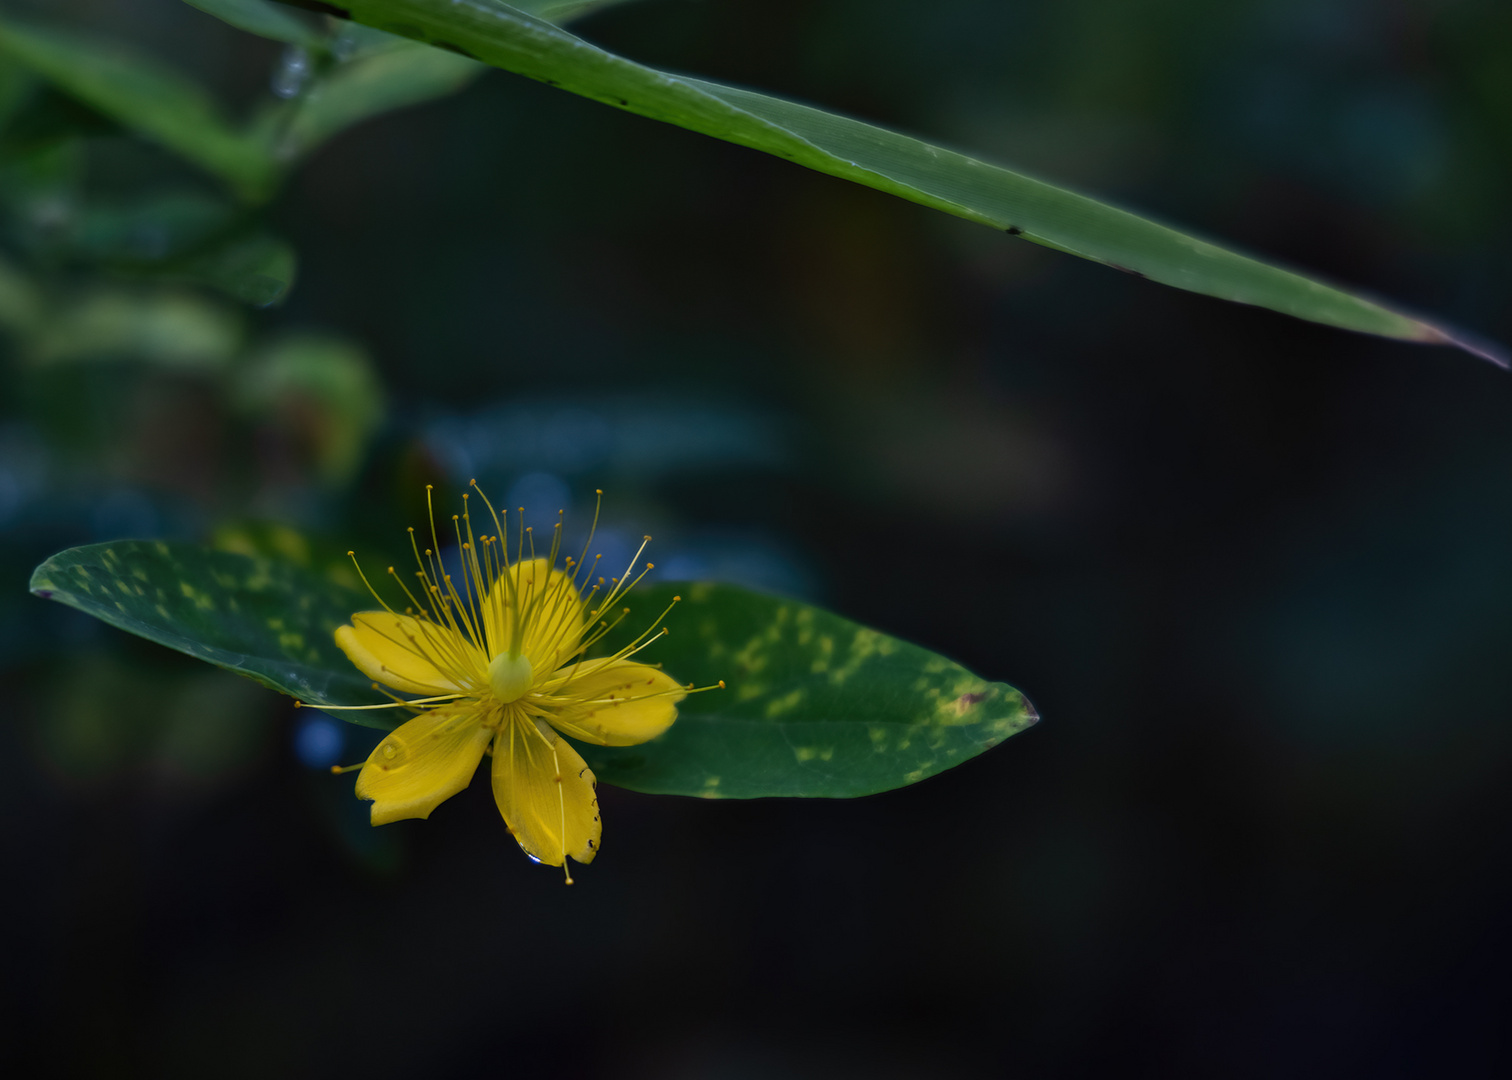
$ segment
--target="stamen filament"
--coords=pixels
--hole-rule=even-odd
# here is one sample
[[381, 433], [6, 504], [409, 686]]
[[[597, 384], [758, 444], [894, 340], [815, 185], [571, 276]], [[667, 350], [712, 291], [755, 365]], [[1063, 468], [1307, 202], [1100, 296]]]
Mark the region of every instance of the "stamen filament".
[[469, 695], [463, 692], [427, 698], [408, 700], [394, 699], [391, 703], [350, 706], [316, 705], [302, 702], [302, 707], [318, 709], [322, 711], [355, 711], [376, 710], [408, 706], [432, 704], [438, 702], [452, 701]]

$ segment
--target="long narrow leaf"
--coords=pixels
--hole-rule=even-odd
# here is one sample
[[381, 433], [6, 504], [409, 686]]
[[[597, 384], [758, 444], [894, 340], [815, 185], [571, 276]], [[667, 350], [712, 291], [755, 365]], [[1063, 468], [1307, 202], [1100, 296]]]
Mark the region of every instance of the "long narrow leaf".
[[325, 36], [315, 28], [270, 0], [184, 0], [189, 4], [242, 30], [267, 38], [312, 49], [323, 49], [326, 43]]
[[766, 95], [656, 70], [609, 53], [541, 19], [494, 0], [347, 0], [331, 5], [317, 0], [289, 1], [423, 41], [623, 109], [749, 147], [1152, 280], [1202, 294], [1267, 308], [1319, 323], [1400, 340], [1455, 345], [1505, 366], [1508, 362], [1492, 348], [1362, 296], [1234, 252], [1062, 188], [865, 123]]
[[527, 13], [560, 25], [582, 17], [601, 9], [626, 3], [633, 0], [520, 0], [514, 7]]

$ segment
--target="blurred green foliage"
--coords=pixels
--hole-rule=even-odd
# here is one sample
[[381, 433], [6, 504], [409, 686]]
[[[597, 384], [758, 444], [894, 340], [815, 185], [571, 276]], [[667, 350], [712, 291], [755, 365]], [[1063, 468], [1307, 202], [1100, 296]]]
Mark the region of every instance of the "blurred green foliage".
[[[292, 43], [268, 96], [244, 127], [231, 122], [200, 86], [120, 44], [102, 45], [73, 31], [0, 23], [0, 147], [0, 327], [12, 338], [18, 394], [35, 400], [76, 401], [47, 421], [67, 457], [86, 444], [120, 461], [111, 437], [125, 388], [98, 373], [101, 364], [124, 365], [139, 386], [173, 386], [203, 396], [230, 419], [286, 448], [269, 467], [289, 469], [330, 490], [351, 481], [384, 417], [383, 393], [365, 349], [330, 332], [259, 334], [244, 309], [266, 309], [284, 302], [297, 277], [297, 253], [269, 226], [266, 205], [295, 163], [344, 129], [392, 108], [452, 92], [477, 75], [478, 64], [359, 28], [334, 28], [267, 5], [230, 4], [264, 31], [276, 31]], [[222, 492], [228, 508], [268, 479], [253, 474]], [[144, 156], [117, 136], [123, 130], [159, 144], [169, 156]], [[82, 402], [111, 400], [116, 417], [93, 419]], [[182, 172], [175, 156], [218, 181], [209, 187]], [[80, 440], [81, 424], [94, 434]]]

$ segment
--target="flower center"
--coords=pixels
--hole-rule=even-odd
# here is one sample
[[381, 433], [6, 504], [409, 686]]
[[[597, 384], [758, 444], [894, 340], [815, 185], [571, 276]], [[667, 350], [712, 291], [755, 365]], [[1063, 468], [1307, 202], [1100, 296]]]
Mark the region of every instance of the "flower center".
[[489, 663], [488, 674], [490, 690], [499, 701], [506, 704], [517, 700], [529, 691], [533, 682], [532, 664], [524, 654], [512, 656], [506, 651], [495, 656]]

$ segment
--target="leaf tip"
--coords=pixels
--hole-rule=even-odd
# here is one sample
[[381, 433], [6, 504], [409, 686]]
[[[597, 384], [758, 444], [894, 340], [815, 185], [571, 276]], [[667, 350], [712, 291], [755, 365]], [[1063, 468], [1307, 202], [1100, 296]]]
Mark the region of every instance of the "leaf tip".
[[28, 583], [28, 589], [32, 594], [44, 599], [51, 599], [55, 590], [55, 585], [49, 573], [53, 561], [49, 559], [36, 567], [33, 571]]
[[1036, 708], [1028, 698], [1020, 694], [1020, 697], [1028, 726], [1032, 726], [1040, 722], [1041, 716]]
[[1426, 323], [1418, 322], [1419, 332], [1416, 336], [1416, 340], [1423, 343], [1455, 347], [1505, 370], [1512, 370], [1512, 356], [1505, 347], [1486, 339], [1465, 332]]

